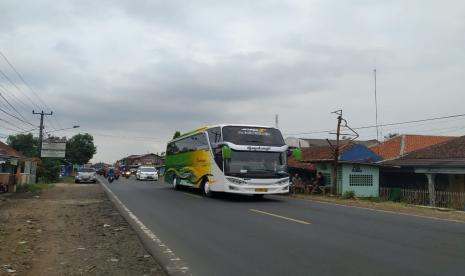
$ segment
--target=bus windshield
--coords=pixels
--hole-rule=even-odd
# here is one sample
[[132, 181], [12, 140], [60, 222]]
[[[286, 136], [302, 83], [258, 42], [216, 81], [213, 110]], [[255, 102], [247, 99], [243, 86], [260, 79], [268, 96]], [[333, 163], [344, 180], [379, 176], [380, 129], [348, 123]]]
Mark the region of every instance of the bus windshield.
[[225, 160], [225, 164], [224, 171], [226, 175], [236, 176], [241, 177], [262, 178], [284, 177], [288, 176], [286, 162], [287, 157], [285, 152], [267, 152], [245, 151], [238, 151], [232, 150], [231, 159]]
[[223, 140], [239, 145], [269, 146], [281, 146], [285, 145], [283, 137], [278, 129], [270, 128], [251, 127], [241, 126], [227, 126], [223, 128]]

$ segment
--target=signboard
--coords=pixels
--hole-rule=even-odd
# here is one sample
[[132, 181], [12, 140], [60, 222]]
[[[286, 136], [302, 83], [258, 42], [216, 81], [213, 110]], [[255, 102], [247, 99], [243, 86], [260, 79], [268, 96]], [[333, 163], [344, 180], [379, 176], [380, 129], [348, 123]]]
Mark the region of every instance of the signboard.
[[44, 140], [42, 143], [41, 157], [61, 158], [65, 158], [66, 148], [66, 138], [51, 137]]

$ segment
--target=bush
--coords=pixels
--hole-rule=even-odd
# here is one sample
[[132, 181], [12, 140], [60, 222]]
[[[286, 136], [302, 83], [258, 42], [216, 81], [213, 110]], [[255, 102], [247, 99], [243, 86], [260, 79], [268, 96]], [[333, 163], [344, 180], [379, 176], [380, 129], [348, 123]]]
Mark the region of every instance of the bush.
[[22, 185], [17, 187], [17, 192], [30, 192], [34, 193], [42, 190], [47, 189], [54, 187], [54, 185], [52, 184], [39, 183], [35, 184], [30, 184]]
[[355, 197], [355, 192], [351, 190], [350, 191], [346, 191], [342, 194], [342, 198], [345, 199], [354, 199]]
[[44, 158], [43, 161], [43, 181], [49, 183], [53, 183], [57, 181], [59, 177], [61, 162], [55, 159]]

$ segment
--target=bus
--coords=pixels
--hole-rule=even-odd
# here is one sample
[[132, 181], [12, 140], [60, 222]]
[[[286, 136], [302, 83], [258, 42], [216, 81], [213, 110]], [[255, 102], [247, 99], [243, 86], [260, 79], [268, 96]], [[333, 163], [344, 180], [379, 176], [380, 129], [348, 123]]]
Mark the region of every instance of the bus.
[[266, 194], [283, 194], [289, 192], [289, 176], [287, 166], [288, 147], [285, 143], [281, 133], [277, 128], [263, 126], [226, 124], [204, 127], [185, 134], [171, 141], [167, 145], [164, 180], [176, 189], [182, 186], [186, 186], [200, 189], [204, 195], [211, 196], [216, 192], [221, 192], [253, 195], [257, 197], [261, 197]]

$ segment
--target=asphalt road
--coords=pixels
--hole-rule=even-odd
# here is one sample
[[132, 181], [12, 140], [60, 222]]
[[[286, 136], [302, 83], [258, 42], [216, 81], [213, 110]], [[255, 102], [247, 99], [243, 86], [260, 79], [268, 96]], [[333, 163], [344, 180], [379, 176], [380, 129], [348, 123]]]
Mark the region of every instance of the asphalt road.
[[161, 181], [137, 181], [133, 178], [129, 179], [121, 178], [108, 186], [125, 205], [187, 264], [194, 275], [403, 275], [465, 275], [465, 224], [461, 223], [409, 216], [288, 198], [283, 196], [271, 196], [258, 200], [245, 196], [220, 195], [212, 199], [203, 197], [189, 189], [178, 191]]

